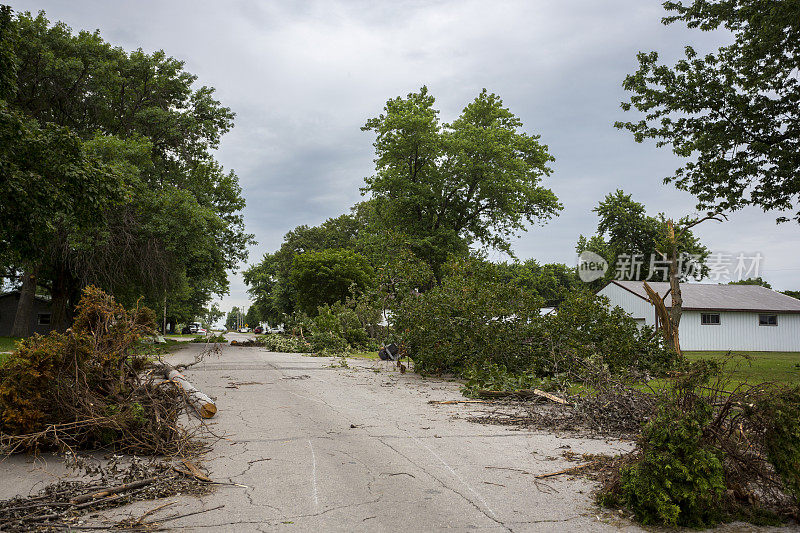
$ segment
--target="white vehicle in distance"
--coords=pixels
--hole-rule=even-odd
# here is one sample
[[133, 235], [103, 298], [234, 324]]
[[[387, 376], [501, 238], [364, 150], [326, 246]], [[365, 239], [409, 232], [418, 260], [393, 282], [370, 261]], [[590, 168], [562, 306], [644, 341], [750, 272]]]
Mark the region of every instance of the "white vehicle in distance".
[[247, 327], [243, 327], [239, 329], [239, 333], [249, 333], [250, 331], [251, 330]]
[[272, 327], [268, 328], [266, 332], [271, 334], [280, 333], [284, 333], [284, 329], [283, 326], [278, 326], [276, 327]]

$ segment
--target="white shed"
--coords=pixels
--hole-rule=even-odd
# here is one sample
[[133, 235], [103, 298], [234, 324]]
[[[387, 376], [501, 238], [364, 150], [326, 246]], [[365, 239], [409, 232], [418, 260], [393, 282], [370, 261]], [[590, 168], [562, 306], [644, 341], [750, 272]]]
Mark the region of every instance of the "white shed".
[[[800, 352], [800, 300], [757, 285], [725, 285], [690, 283], [682, 283], [681, 290], [683, 309], [679, 331], [682, 350], [697, 350], [720, 351], [734, 350], [745, 351], [779, 351]], [[656, 326], [655, 308], [648, 300], [642, 281], [613, 281], [597, 293], [608, 298], [612, 306], [619, 306], [642, 325]], [[659, 295], [664, 296], [667, 307], [671, 304], [669, 282], [647, 282]]]

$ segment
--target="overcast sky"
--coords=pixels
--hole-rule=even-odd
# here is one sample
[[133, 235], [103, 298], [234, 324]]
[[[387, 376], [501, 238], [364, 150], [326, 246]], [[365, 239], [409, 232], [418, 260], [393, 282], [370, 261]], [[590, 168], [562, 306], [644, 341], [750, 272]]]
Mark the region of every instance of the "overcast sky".
[[[219, 99], [237, 113], [235, 129], [223, 139], [218, 160], [238, 174], [247, 206], [244, 213], [248, 231], [255, 234], [259, 244], [250, 250], [250, 263], [257, 262], [264, 252], [276, 250], [286, 232], [300, 224], [314, 225], [345, 212], [360, 199], [359, 186], [373, 171], [372, 135], [359, 130], [366, 120], [380, 113], [387, 99], [414, 91], [425, 83], [436, 98], [443, 121], [451, 121], [484, 87], [501, 96], [508, 107], [521, 118], [527, 132], [539, 134], [556, 159], [546, 185], [553, 189], [566, 206], [560, 216], [543, 227], [533, 227], [513, 245], [519, 258], [574, 264], [577, 236], [595, 232], [597, 220], [591, 210], [604, 195], [620, 187], [646, 205], [651, 215], [661, 211], [676, 218], [694, 212], [694, 198], [661, 183], [681, 162], [666, 149], [634, 142], [630, 134], [613, 128], [614, 120], [636, 118], [619, 110], [625, 95], [620, 82], [636, 68], [636, 52], [655, 50], [668, 60], [678, 57], [687, 43], [709, 52], [730, 37], [722, 33], [702, 33], [659, 23], [664, 9], [655, 0], [451, 1], [281, 1], [22, 1], [10, 0], [15, 10], [46, 11], [49, 18], [66, 22], [74, 29], [99, 29], [105, 39], [126, 49], [159, 50], [186, 62], [186, 69], [200, 77], [198, 83], [215, 87]], [[763, 254], [762, 275], [778, 289], [800, 289], [800, 227], [795, 223], [776, 225], [773, 216], [754, 209], [734, 214], [726, 224], [706, 223], [697, 230], [702, 242], [715, 252]], [[248, 305], [247, 291], [238, 273], [231, 277], [231, 293], [222, 299], [222, 309]]]

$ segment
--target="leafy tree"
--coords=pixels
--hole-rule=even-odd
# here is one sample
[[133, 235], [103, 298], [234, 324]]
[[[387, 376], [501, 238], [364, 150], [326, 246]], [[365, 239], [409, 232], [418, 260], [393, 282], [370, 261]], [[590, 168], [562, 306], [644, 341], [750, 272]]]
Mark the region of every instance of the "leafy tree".
[[546, 306], [557, 306], [571, 290], [581, 287], [583, 283], [577, 275], [575, 267], [557, 263], [540, 265], [536, 260], [530, 259], [524, 262], [503, 263], [497, 264], [498, 274], [503, 281], [528, 291], [532, 291], [541, 298]]
[[800, 299], [800, 291], [786, 290], [787, 291], [782, 291], [782, 293], [797, 299]]
[[756, 285], [768, 288], [768, 290], [772, 288], [771, 284], [764, 280], [760, 276], [755, 278], [750, 278], [736, 281], [732, 281], [727, 284], [732, 285]]
[[228, 330], [234, 330], [238, 329], [239, 320], [240, 318], [241, 312], [238, 306], [234, 306], [231, 310], [227, 315], [226, 319], [225, 326]]
[[537, 136], [522, 132], [522, 122], [504, 106], [499, 97], [484, 90], [466, 107], [455, 121], [449, 124], [440, 124], [434, 98], [423, 85], [419, 92], [388, 100], [383, 114], [367, 121], [362, 130], [375, 132], [376, 174], [368, 178], [362, 192], [371, 194], [383, 225], [402, 229], [413, 252], [431, 265], [437, 278], [441, 280], [441, 267], [450, 253], [465, 253], [468, 245], [474, 242], [511, 253], [510, 238], [525, 229], [526, 222], [542, 222], [557, 214], [561, 207], [555, 195], [539, 183], [552, 172], [547, 165], [553, 158]]
[[[638, 279], [651, 279], [655, 281], [667, 281], [667, 250], [664, 241], [668, 223], [662, 213], [656, 217], [648, 216], [644, 205], [633, 200], [631, 195], [624, 193], [621, 189], [607, 195], [593, 210], [599, 217], [596, 235], [590, 237], [580, 236], [576, 248], [579, 254], [587, 250], [598, 254], [608, 262], [609, 268], [604, 279], [598, 281], [597, 285], [603, 285], [617, 274], [617, 259], [622, 256], [638, 256], [640, 262]], [[690, 230], [681, 234], [679, 243], [680, 252], [692, 255], [699, 265], [693, 272], [688, 269], [688, 259], [682, 271], [699, 280], [706, 272], [705, 262], [710, 252], [699, 241]]]
[[363, 218], [355, 215], [346, 214], [338, 217], [329, 219], [319, 226], [300, 225], [286, 234], [279, 250], [264, 255], [261, 262], [246, 269], [243, 274], [245, 283], [249, 286], [248, 290], [262, 319], [274, 324], [283, 322], [285, 318], [298, 308], [296, 288], [290, 282], [295, 257], [306, 252], [318, 252], [329, 249], [359, 249], [361, 240], [364, 234], [365, 224]]
[[671, 14], [663, 19], [665, 25], [683, 21], [688, 27], [706, 31], [724, 28], [733, 32], [735, 42], [701, 58], [692, 47], [686, 46], [685, 57], [671, 67], [660, 63], [657, 52], [638, 53], [639, 70], [625, 79], [622, 87], [633, 93], [629, 101], [622, 104], [624, 110], [636, 109], [646, 115], [643, 120], [617, 123], [616, 127], [630, 130], [637, 142], [654, 138], [659, 146], [670, 145], [677, 155], [687, 158], [687, 163], [665, 180], [697, 196], [700, 209], [735, 210], [751, 204], [766, 210], [796, 210], [792, 217], [800, 223], [800, 159], [797, 155], [800, 143], [800, 82], [796, 74], [800, 66], [800, 3], [787, 0], [694, 0], [690, 2], [668, 1], [663, 4]]
[[[106, 175], [78, 176], [64, 183], [49, 185], [49, 192], [35, 181], [37, 173], [21, 174], [16, 189], [51, 195], [55, 187], [72, 187], [61, 195], [70, 204], [87, 200], [104, 204], [91, 206], [91, 218], [76, 210], [63, 212], [45, 205], [42, 211], [55, 228], [42, 232], [43, 242], [32, 240], [24, 257], [2, 256], [5, 266], [18, 265], [37, 275], [34, 283], [53, 294], [54, 322], [63, 329], [67, 312], [82, 286], [92, 282], [111, 291], [126, 304], [143, 296], [153, 308], [165, 307], [185, 321], [200, 313], [212, 294], [227, 292], [227, 272], [246, 257], [246, 246], [253, 238], [244, 232], [241, 210], [244, 203], [235, 173], [224, 171], [211, 155], [222, 135], [232, 127], [233, 113], [214, 99], [211, 87], [194, 88], [196, 77], [184, 71], [182, 62], [167, 56], [162, 50], [149, 55], [140, 50], [128, 53], [105, 42], [96, 31], [74, 33], [63, 23], [50, 24], [43, 13], [35, 16], [23, 12], [13, 22], [13, 48], [16, 68], [15, 91], [8, 103], [28, 124], [45, 132], [70, 132], [88, 164]], [[25, 250], [14, 247], [19, 256]]]
[[204, 322], [210, 327], [211, 327], [220, 319], [225, 316], [224, 312], [220, 310], [219, 305], [215, 302], [209, 307], [204, 309], [202, 314]]
[[261, 319], [260, 315], [256, 306], [250, 306], [244, 318], [244, 322], [248, 327], [253, 328], [257, 326], [261, 323]]
[[296, 293], [297, 302], [301, 310], [309, 314], [314, 314], [319, 306], [343, 301], [350, 295], [353, 288], [361, 290], [373, 284], [374, 272], [364, 256], [346, 249], [329, 249], [318, 252], [310, 251], [295, 256], [291, 273], [290, 282]]

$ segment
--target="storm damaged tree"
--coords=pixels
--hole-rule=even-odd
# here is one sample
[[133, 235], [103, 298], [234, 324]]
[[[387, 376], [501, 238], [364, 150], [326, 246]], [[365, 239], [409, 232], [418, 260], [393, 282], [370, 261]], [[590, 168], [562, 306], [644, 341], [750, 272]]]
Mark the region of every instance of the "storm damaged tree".
[[[601, 256], [613, 267], [620, 257], [629, 257], [632, 261], [638, 257], [642, 261], [639, 266], [637, 279], [660, 281], [668, 281], [670, 258], [658, 247], [670, 233], [669, 222], [663, 213], [653, 216], [647, 215], [645, 205], [634, 200], [631, 195], [619, 189], [613, 193], [609, 193], [593, 210], [599, 217], [596, 234], [588, 238], [580, 235], [576, 248], [578, 254], [588, 250]], [[706, 260], [710, 252], [688, 228], [680, 237], [680, 253], [692, 257], [691, 272], [681, 268], [680, 275], [688, 275], [699, 280], [707, 271]], [[617, 274], [616, 268], [610, 268], [603, 279], [597, 281], [597, 289], [601, 288]]]
[[[685, 218], [680, 221], [677, 231], [672, 218], [666, 221], [665, 233], [657, 244], [658, 250], [669, 262], [668, 276], [670, 288], [667, 294], [661, 296], [645, 281], [644, 288], [651, 302], [655, 307], [658, 318], [658, 328], [665, 340], [674, 350], [676, 354], [681, 355], [679, 329], [683, 307], [682, 294], [680, 284], [687, 277], [680, 263], [685, 254], [683, 250], [688, 239], [691, 235], [690, 229], [707, 220], [714, 220], [720, 222], [725, 219], [725, 215], [719, 213], [715, 214], [710, 213], [704, 217], [692, 219]], [[671, 299], [670, 308], [666, 307], [665, 300], [668, 294]]]
[[441, 268], [449, 254], [465, 252], [471, 243], [487, 246], [512, 254], [510, 239], [524, 230], [527, 223], [543, 222], [556, 215], [561, 207], [554, 193], [541, 185], [541, 180], [552, 172], [548, 165], [553, 159], [546, 145], [539, 143], [539, 136], [522, 132], [522, 122], [506, 107], [498, 96], [483, 90], [451, 124], [441, 124], [435, 100], [424, 85], [419, 92], [388, 100], [382, 114], [366, 122], [362, 130], [375, 132], [376, 173], [367, 179], [362, 192], [373, 196], [378, 222], [388, 227], [400, 228], [410, 249], [431, 266], [438, 280], [443, 276]]
[[682, 21], [690, 28], [708, 31], [724, 28], [733, 33], [734, 42], [702, 57], [687, 45], [684, 58], [671, 67], [660, 63], [657, 52], [639, 53], [639, 70], [625, 78], [622, 86], [632, 93], [629, 101], [621, 103], [624, 110], [636, 109], [646, 115], [642, 120], [616, 123], [616, 127], [629, 130], [637, 142], [653, 138], [659, 146], [671, 145], [674, 154], [688, 159], [684, 166], [664, 180], [697, 196], [700, 210], [731, 211], [751, 205], [768, 210], [794, 211], [777, 219], [785, 222], [790, 216], [800, 223], [800, 82], [797, 73], [800, 68], [800, 3], [786, 0], [695, 0], [690, 2], [667, 1], [663, 4], [671, 14], [663, 19], [664, 25]]

